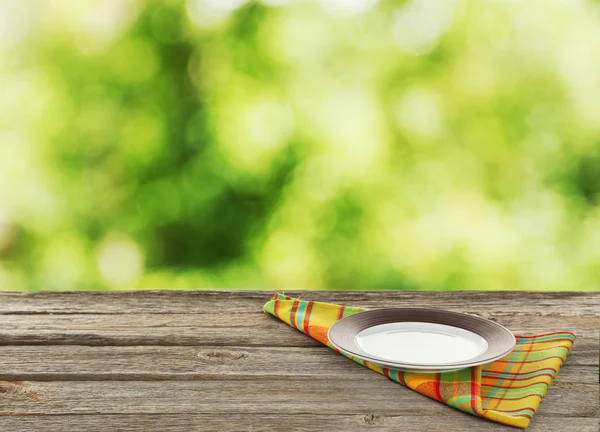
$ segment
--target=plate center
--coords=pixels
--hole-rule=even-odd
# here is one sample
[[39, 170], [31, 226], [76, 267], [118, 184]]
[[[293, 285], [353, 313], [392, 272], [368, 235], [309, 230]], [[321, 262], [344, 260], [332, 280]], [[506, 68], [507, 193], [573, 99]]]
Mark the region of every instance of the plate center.
[[400, 363], [411, 363], [421, 365], [436, 365], [467, 361], [477, 356], [487, 349], [488, 345], [486, 340], [477, 334], [464, 329], [441, 324], [417, 322], [397, 322], [373, 326], [359, 332], [355, 337], [356, 343], [370, 356]]

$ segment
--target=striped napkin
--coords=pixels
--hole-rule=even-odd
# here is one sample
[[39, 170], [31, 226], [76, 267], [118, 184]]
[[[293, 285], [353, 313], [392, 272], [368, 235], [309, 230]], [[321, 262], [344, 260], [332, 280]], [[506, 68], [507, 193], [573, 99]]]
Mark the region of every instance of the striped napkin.
[[[557, 332], [534, 336], [516, 336], [516, 345], [513, 351], [503, 358], [488, 364], [452, 372], [436, 373], [410, 373], [382, 367], [347, 355], [347, 357], [362, 365], [422, 394], [465, 412], [493, 421], [516, 427], [527, 428], [534, 414], [568, 354], [576, 336], [569, 332]], [[339, 319], [365, 310], [366, 309], [296, 299], [277, 293], [264, 307], [265, 312], [271, 314], [322, 343], [338, 351], [329, 344], [327, 335], [329, 327]]]

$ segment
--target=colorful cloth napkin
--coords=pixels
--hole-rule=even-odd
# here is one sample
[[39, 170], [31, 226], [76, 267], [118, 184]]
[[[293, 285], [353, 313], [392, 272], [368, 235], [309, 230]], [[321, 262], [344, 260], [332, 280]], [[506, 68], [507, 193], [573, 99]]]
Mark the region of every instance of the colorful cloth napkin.
[[[493, 421], [516, 427], [527, 428], [542, 399], [566, 358], [575, 338], [575, 334], [568, 332], [557, 332], [534, 336], [516, 336], [517, 343], [513, 351], [503, 358], [488, 364], [452, 372], [436, 373], [411, 373], [381, 367], [348, 355], [347, 357], [362, 365], [422, 394], [465, 412]], [[296, 299], [277, 293], [264, 307], [265, 312], [273, 315], [297, 329], [339, 352], [329, 344], [327, 335], [329, 327], [341, 318], [366, 310], [366, 309]]]

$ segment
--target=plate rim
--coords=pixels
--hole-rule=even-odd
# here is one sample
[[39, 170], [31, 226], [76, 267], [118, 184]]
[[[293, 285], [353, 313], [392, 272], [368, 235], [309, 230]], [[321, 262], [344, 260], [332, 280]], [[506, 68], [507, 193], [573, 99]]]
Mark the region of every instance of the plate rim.
[[[443, 309], [403, 307], [389, 307], [369, 310], [357, 313], [343, 318], [335, 322], [328, 330], [327, 337], [329, 342], [333, 347], [347, 355], [384, 367], [431, 371], [455, 370], [489, 363], [499, 359], [510, 353], [514, 348], [516, 344], [516, 338], [510, 330], [494, 321], [475, 315]], [[332, 329], [334, 332], [337, 325], [343, 321], [347, 323], [354, 320], [361, 314], [363, 319], [365, 314], [372, 315], [376, 315], [388, 313], [401, 313], [401, 311], [415, 313], [431, 313], [461, 317], [469, 317], [469, 319], [479, 321], [495, 328], [512, 339], [510, 346], [507, 345], [506, 349], [495, 355], [474, 360], [470, 359], [465, 361], [455, 362], [443, 362], [435, 364], [427, 364], [393, 361], [369, 355], [363, 351], [363, 353], [357, 352], [340, 345], [331, 337]], [[477, 332], [472, 329], [446, 323], [434, 322], [436, 323], [458, 328], [477, 334], [486, 340], [488, 347], [480, 354], [474, 358], [482, 357], [488, 351], [493, 341], [490, 341], [489, 335]], [[420, 322], [431, 323], [431, 321], [421, 321], [414, 319], [404, 320], [388, 321], [386, 323], [397, 322]], [[359, 331], [378, 325], [385, 324], [383, 323], [374, 323], [376, 324], [368, 325]], [[359, 333], [355, 332], [353, 338]]]

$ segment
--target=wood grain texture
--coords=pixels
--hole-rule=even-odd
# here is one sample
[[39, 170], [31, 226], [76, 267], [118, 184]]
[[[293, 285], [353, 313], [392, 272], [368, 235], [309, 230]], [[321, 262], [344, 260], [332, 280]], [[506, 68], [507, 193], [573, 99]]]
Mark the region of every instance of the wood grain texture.
[[[68, 346], [6, 346], [2, 348], [2, 366], [0, 370], [0, 380], [32, 380], [41, 381], [64, 380], [205, 380], [241, 380], [262, 378], [285, 379], [292, 377], [320, 379], [347, 379], [358, 381], [373, 379], [373, 372], [347, 359], [326, 347], [285, 348], [281, 347], [237, 347], [207, 346], [185, 347], [141, 346], [122, 347]], [[570, 357], [561, 370], [556, 382], [569, 383], [591, 383], [598, 380], [598, 366], [582, 366], [573, 364]]]
[[[41, 430], [190, 431], [291, 430], [362, 431], [498, 431], [514, 429], [469, 416], [406, 389], [342, 357], [261, 311], [271, 292], [163, 292], [49, 293], [34, 294], [0, 293], [0, 381], [0, 430], [20, 431]], [[313, 292], [287, 293], [305, 298], [371, 308], [391, 306], [435, 307], [475, 314], [497, 321], [518, 334], [533, 334], [559, 330], [573, 331], [578, 336], [574, 348], [532, 423], [531, 431], [598, 431], [598, 338], [600, 293], [432, 292], [351, 292]]]
[[[192, 345], [255, 346], [319, 346], [318, 342], [307, 336], [282, 325], [280, 321], [261, 312], [262, 304], [257, 304], [254, 312], [189, 314], [80, 314], [12, 314], [0, 315], [0, 344], [28, 344], [117, 345], [170, 345], [175, 346]], [[597, 357], [598, 318], [593, 316], [571, 316], [558, 319], [552, 316], [516, 316], [503, 312], [478, 312], [482, 316], [497, 321], [517, 334], [528, 335], [568, 329], [577, 335], [576, 349], [594, 353], [588, 355], [588, 359]]]
[[[425, 424], [421, 416], [388, 416], [376, 414], [332, 415], [266, 413], [252, 416], [236, 413], [226, 415], [214, 414], [186, 414], [164, 415], [159, 414], [141, 415], [77, 415], [22, 417], [0, 417], [0, 430], [15, 432], [30, 432], [35, 430], [85, 432], [145, 432], [150, 431], [177, 432], [203, 431], [208, 432], [238, 432], [243, 431], [262, 432], [285, 431], [310, 432], [388, 432], [408, 431], [429, 432], [470, 432], [477, 431], [514, 432], [520, 430], [496, 424], [490, 426], [483, 420], [473, 417], [465, 417], [463, 413], [456, 412], [449, 415], [430, 417]], [[598, 420], [589, 418], [571, 418], [561, 431], [568, 432], [598, 432]], [[544, 418], [536, 417], [527, 432], [540, 432], [556, 430], [556, 420], [552, 418]], [[45, 429], [39, 429], [41, 424]]]
[[[250, 414], [258, 414], [270, 412], [329, 414], [354, 414], [358, 412], [374, 412], [385, 415], [410, 415], [416, 412], [426, 416], [445, 415], [454, 409], [405, 388], [379, 374], [373, 374], [372, 379], [363, 381], [358, 385], [350, 379], [328, 380], [316, 380], [309, 378], [234, 380], [164, 381], [158, 383], [147, 381], [52, 381], [48, 382], [30, 381], [0, 383], [0, 392], [3, 396], [2, 410], [17, 415], [45, 414], [60, 415], [75, 413], [90, 414], [133, 414], [156, 413], [174, 414], [221, 413], [242, 412]], [[555, 417], [557, 422], [566, 417], [593, 417], [598, 415], [598, 384], [556, 383], [543, 401], [545, 416]]]
[[[30, 294], [7, 292], [0, 292], [1, 314], [26, 313], [92, 313], [96, 314], [173, 313], [195, 314], [212, 313], [226, 306], [228, 312], [256, 312], [256, 306], [261, 305], [272, 295], [272, 291], [130, 291], [126, 292], [74, 292], [54, 293], [46, 292]], [[382, 307], [429, 307], [463, 311], [469, 313], [503, 311], [523, 316], [536, 315], [566, 316], [571, 315], [587, 315], [598, 316], [600, 308], [600, 293], [520, 292], [503, 291], [499, 292], [484, 291], [428, 292], [400, 291], [378, 291], [374, 292], [358, 291], [285, 291], [288, 295], [312, 300], [371, 308]]]
[[[261, 432], [285, 431], [308, 432], [470, 432], [476, 431], [513, 432], [520, 430], [514, 428], [488, 422], [459, 412], [455, 412], [423, 419], [420, 415], [409, 415], [389, 416], [371, 413], [360, 413], [348, 415], [335, 415], [268, 413], [249, 415], [241, 413], [215, 414], [80, 415], [9, 417], [0, 417], [0, 431], [29, 432], [39, 430], [50, 431], [91, 432], [145, 432], [149, 431], [176, 432], [202, 431], [207, 432], [238, 432], [242, 431]], [[527, 432], [541, 432], [558, 430], [566, 432], [598, 432], [598, 420], [591, 418], [572, 418], [557, 430], [556, 418], [536, 416]]]

